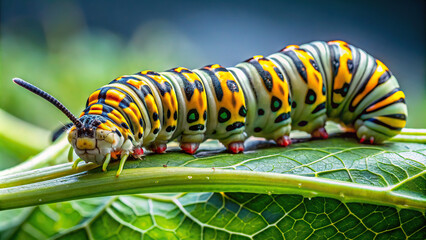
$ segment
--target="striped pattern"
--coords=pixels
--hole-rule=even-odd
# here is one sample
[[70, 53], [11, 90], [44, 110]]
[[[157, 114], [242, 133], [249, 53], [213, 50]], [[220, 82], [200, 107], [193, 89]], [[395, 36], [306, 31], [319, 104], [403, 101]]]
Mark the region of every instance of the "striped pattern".
[[[233, 67], [225, 68], [216, 64], [193, 70], [180, 67], [163, 72], [144, 71], [131, 75], [122, 76], [92, 93], [80, 118], [85, 128], [94, 128], [108, 133], [112, 132], [121, 144], [99, 152], [115, 152], [118, 157], [121, 151], [131, 152], [144, 146], [156, 152], [164, 152], [166, 143], [175, 139], [180, 141], [184, 150], [192, 154], [206, 138], [218, 139], [232, 152], [242, 152], [244, 139], [251, 135], [274, 140], [281, 145], [289, 143], [289, 134], [292, 129], [305, 131], [315, 136], [327, 137], [324, 126], [327, 119], [343, 123], [354, 128], [360, 141], [368, 139], [370, 143], [379, 143], [397, 134], [405, 126], [407, 115], [404, 93], [400, 90], [396, 79], [385, 65], [362, 50], [342, 41], [334, 41], [326, 42], [318, 41], [299, 46], [291, 45], [267, 57], [257, 55]], [[77, 140], [84, 132], [74, 126], [71, 130], [69, 139], [75, 149]], [[93, 124], [96, 119], [99, 123]]]

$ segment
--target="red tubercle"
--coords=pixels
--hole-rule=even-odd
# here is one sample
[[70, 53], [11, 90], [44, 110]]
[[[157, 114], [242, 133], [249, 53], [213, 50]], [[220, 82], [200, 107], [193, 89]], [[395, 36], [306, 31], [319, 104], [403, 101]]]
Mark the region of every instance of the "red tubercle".
[[144, 152], [143, 148], [141, 147], [133, 149], [132, 157], [133, 156], [135, 158], [141, 158], [143, 156]]
[[156, 153], [164, 153], [166, 151], [167, 147], [167, 145], [165, 144], [156, 144], [155, 146], [151, 146], [150, 150], [151, 148], [151, 152], [152, 151]]
[[192, 155], [196, 152], [199, 147], [200, 144], [198, 143], [181, 143], [180, 146], [183, 151], [187, 153]]
[[143, 155], [144, 152], [143, 148], [137, 148], [135, 149], [134, 150], [134, 154], [139, 155]]
[[277, 139], [276, 138], [276, 143], [280, 146], [286, 147], [287, 146], [291, 144], [292, 143], [290, 137], [288, 136], [283, 136], [281, 137]]
[[327, 132], [324, 127], [321, 127], [317, 129], [312, 132], [311, 135], [314, 138], [328, 139], [329, 136]]
[[241, 142], [233, 142], [228, 145], [228, 151], [235, 154], [240, 153], [242, 153], [244, 150], [244, 142], [240, 141]]

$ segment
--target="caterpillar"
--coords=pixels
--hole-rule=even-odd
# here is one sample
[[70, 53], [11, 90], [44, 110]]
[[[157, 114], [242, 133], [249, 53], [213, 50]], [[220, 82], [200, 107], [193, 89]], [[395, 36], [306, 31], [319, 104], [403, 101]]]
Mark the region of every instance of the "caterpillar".
[[275, 140], [278, 145], [285, 146], [291, 144], [290, 131], [294, 129], [308, 132], [315, 138], [328, 138], [324, 125], [327, 119], [341, 123], [353, 129], [360, 142], [374, 144], [379, 143], [399, 133], [406, 123], [407, 111], [404, 94], [400, 89], [396, 78], [384, 64], [362, 50], [343, 41], [338, 40], [329, 42], [317, 41], [301, 45], [289, 45], [278, 52], [265, 57], [257, 55], [233, 67], [226, 68], [216, 64], [193, 70], [181, 67], [174, 68], [164, 72], [142, 71], [132, 75], [125, 75], [117, 78], [92, 93], [87, 100], [86, 107], [77, 119], [66, 107], [49, 94], [19, 78], [14, 78], [14, 82], [46, 99], [63, 112], [72, 122], [60, 131], [68, 130], [68, 140], [79, 158], [74, 165], [83, 160], [101, 165], [104, 172], [111, 159], [121, 159], [117, 175], [121, 173], [126, 160], [130, 155], [137, 158], [143, 156], [143, 148], [147, 148], [156, 153], [165, 153], [168, 142], [177, 138], [183, 151], [194, 155], [200, 143], [209, 138], [219, 140], [232, 153], [244, 152], [244, 141], [249, 135]]

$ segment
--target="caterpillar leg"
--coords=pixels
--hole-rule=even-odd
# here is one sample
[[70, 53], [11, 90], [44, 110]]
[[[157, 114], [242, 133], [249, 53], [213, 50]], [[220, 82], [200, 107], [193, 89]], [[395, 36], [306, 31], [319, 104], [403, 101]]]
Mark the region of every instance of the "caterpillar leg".
[[314, 139], [315, 138], [327, 139], [328, 137], [329, 136], [324, 127], [321, 127], [317, 129], [312, 132], [311, 135]]
[[238, 129], [232, 134], [224, 138], [218, 140], [227, 148], [228, 152], [235, 154], [244, 152], [244, 142], [246, 138], [247, 137], [245, 133], [243, 132], [244, 128], [239, 128], [241, 129]]
[[68, 153], [68, 162], [73, 162], [73, 147], [71, 146]]
[[285, 147], [291, 144], [291, 140], [289, 136], [285, 135], [283, 136], [282, 136], [275, 140], [278, 145], [281, 146]]
[[[369, 144], [378, 144], [398, 134], [402, 128], [405, 124], [405, 120], [392, 119], [388, 119], [388, 117], [378, 116], [370, 119], [362, 120], [358, 119], [355, 124], [356, 134], [358, 138], [360, 143]], [[386, 120], [391, 120], [386, 122], [387, 126], [383, 126], [383, 122]], [[391, 129], [393, 125], [398, 125], [399, 128], [393, 127], [395, 129]]]
[[389, 136], [382, 134], [369, 127], [365, 125], [363, 125], [358, 128], [356, 133], [360, 143], [369, 144], [375, 144], [380, 143], [389, 138]]
[[386, 140], [398, 134], [405, 125], [406, 119], [406, 114], [389, 114], [387, 115], [375, 116], [364, 120], [358, 119], [355, 123], [356, 133], [360, 143], [365, 143], [374, 144], [381, 143]]
[[228, 151], [235, 154], [238, 153], [242, 153], [244, 150], [244, 142], [242, 141], [237, 141], [239, 142], [234, 142], [230, 143], [227, 147]]
[[397, 87], [381, 98], [375, 101], [365, 108], [365, 109], [360, 116], [355, 122], [354, 126], [355, 126], [357, 136], [361, 143], [366, 143], [375, 144], [380, 143], [396, 135], [405, 127], [406, 121], [407, 111], [404, 98], [405, 98], [404, 94]]
[[111, 153], [108, 153], [105, 157], [105, 158], [102, 169], [105, 173], [107, 169], [106, 169], [111, 159]]
[[129, 155], [130, 154], [126, 154], [122, 156], [120, 162], [119, 167], [116, 174], [116, 178], [117, 176], [118, 178], [121, 173], [123, 169], [124, 165], [124, 164], [126, 161]]
[[72, 164], [72, 169], [77, 169], [77, 167], [79, 163], [79, 162], [84, 161], [83, 159], [79, 158], [74, 162], [73, 166]]
[[150, 149], [150, 150], [156, 153], [164, 153], [166, 151], [167, 147], [168, 146], [164, 143], [154, 143], [149, 147]]
[[200, 144], [198, 143], [181, 143], [180, 146], [183, 151], [187, 153], [192, 155], [193, 154], [196, 152], [199, 147]]
[[[364, 135], [359, 139], [360, 144], [361, 143], [364, 143], [367, 137]], [[374, 144], [374, 139], [375, 141], [374, 136], [372, 136], [369, 138], [369, 142], [370, 144]], [[366, 142], [367, 144], [368, 142], [368, 141]]]

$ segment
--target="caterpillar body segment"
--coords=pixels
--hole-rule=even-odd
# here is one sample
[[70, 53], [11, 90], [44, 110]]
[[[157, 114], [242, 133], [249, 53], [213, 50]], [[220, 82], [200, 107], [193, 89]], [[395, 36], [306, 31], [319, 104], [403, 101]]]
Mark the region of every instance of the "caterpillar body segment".
[[203, 114], [203, 118], [207, 118], [207, 128], [205, 138], [212, 138], [220, 140], [226, 147], [230, 145], [229, 149], [234, 152], [238, 152], [241, 151], [241, 143], [243, 143], [246, 137], [244, 130], [246, 113], [247, 113], [243, 90], [236, 79], [229, 70], [217, 64], [206, 66], [199, 70], [194, 70], [200, 77], [206, 87], [206, 94], [208, 101], [208, 111], [206, 115]]
[[182, 143], [201, 143], [205, 137], [207, 118], [207, 98], [204, 84], [198, 75], [189, 69], [179, 67], [170, 70], [163, 75], [169, 78], [174, 86], [180, 94], [177, 95], [179, 108], [178, 117], [178, 125], [173, 137], [174, 138], [179, 137], [179, 141]]
[[348, 126], [352, 126], [361, 142], [368, 138], [368, 143], [380, 143], [393, 136], [399, 133], [406, 123], [407, 109], [405, 102], [405, 95], [400, 89], [397, 81], [395, 77], [390, 71], [380, 60], [376, 59], [361, 49], [352, 46], [342, 41], [331, 41], [327, 43], [323, 42], [316, 42], [302, 45], [301, 47], [320, 60], [320, 66], [325, 66], [321, 72], [324, 79], [327, 85], [327, 117], [332, 120], [343, 123]]
[[250, 120], [248, 119], [246, 130], [249, 135], [275, 140], [280, 137], [285, 135], [289, 135], [290, 131], [290, 107], [291, 99], [288, 84], [283, 74], [272, 61], [259, 55], [235, 66], [244, 73], [246, 80], [240, 79], [241, 82], [245, 81], [247, 86], [245, 90], [247, 92], [252, 91], [251, 95], [254, 95], [254, 101], [248, 108], [254, 110]]
[[178, 110], [178, 102], [175, 91], [170, 80], [160, 74], [150, 71], [142, 71], [136, 75], [140, 75], [141, 79], [147, 81], [147, 83], [150, 83], [150, 88], [157, 91], [152, 91], [156, 96], [156, 103], [159, 108], [159, 112], [158, 116], [160, 123], [160, 129], [157, 136], [153, 142], [148, 146], [151, 150], [157, 153], [163, 153], [166, 149], [166, 144], [172, 137], [176, 129], [177, 124]]
[[84, 160], [102, 165], [105, 171], [110, 159], [121, 159], [118, 174], [119, 175], [127, 158], [131, 155], [137, 158], [143, 154], [143, 146], [157, 153], [166, 152], [166, 143], [177, 139], [185, 152], [192, 154], [198, 149], [200, 143], [209, 138], [217, 139], [225, 145], [231, 153], [236, 153], [244, 151], [244, 141], [249, 135], [275, 140], [279, 146], [288, 146], [291, 142], [289, 135], [292, 129], [306, 131], [316, 138], [328, 138], [324, 126], [327, 119], [339, 122], [354, 129], [361, 143], [379, 143], [399, 133], [406, 123], [407, 111], [404, 94], [400, 89], [396, 79], [384, 64], [360, 49], [341, 41], [333, 41], [327, 42], [317, 41], [298, 46], [290, 45], [278, 52], [265, 57], [257, 55], [233, 67], [226, 68], [216, 64], [193, 70], [181, 67], [171, 69], [165, 72], [142, 71], [135, 74], [122, 76], [93, 92], [89, 97], [85, 108], [79, 118], [75, 117], [55, 99], [41, 90], [19, 79], [13, 81], [50, 101], [68, 116], [73, 123], [68, 134], [68, 139], [78, 156]]

